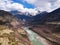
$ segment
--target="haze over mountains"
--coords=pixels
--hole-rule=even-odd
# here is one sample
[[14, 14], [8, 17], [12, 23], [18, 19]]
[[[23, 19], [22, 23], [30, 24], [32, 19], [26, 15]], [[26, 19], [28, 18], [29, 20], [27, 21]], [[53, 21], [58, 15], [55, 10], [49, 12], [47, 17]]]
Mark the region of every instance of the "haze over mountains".
[[43, 12], [38, 11], [40, 12], [34, 16], [33, 16], [27, 12], [24, 13], [16, 11], [11, 11], [12, 15], [13, 13], [14, 15], [15, 16], [19, 19], [27, 22], [33, 24], [41, 24], [45, 22], [46, 21], [50, 22], [55, 21], [60, 21], [60, 8], [59, 8], [51, 12], [49, 12], [49, 13], [45, 11]]
[[14, 16], [20, 20], [22, 20], [24, 22], [31, 24], [42, 24], [47, 21], [48, 22], [56, 21], [60, 21], [60, 8], [57, 9], [49, 13], [45, 11], [44, 12], [40, 12], [39, 10], [38, 14], [37, 14], [34, 16], [33, 17], [30, 13], [26, 12], [25, 13], [19, 12], [15, 10], [16, 11], [11, 11], [10, 13], [14, 15], [12, 16]]

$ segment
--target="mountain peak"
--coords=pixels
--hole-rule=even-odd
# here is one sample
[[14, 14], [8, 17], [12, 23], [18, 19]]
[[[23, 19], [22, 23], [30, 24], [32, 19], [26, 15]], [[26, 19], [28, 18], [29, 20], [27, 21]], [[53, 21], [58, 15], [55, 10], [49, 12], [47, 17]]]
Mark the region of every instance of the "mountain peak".
[[6, 11], [2, 10], [0, 10], [0, 16], [3, 16], [12, 15], [12, 14]]
[[57, 9], [51, 12], [57, 13], [60, 13], [60, 8]]

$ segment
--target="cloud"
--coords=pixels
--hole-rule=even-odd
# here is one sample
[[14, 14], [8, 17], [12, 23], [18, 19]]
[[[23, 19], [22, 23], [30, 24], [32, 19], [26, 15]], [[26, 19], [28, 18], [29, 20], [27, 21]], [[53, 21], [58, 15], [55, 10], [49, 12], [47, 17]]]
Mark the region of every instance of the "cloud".
[[25, 7], [21, 4], [17, 3], [15, 3], [11, 0], [0, 0], [0, 9], [8, 11], [15, 10], [21, 10]]
[[58, 8], [59, 6], [60, 8], [60, 0], [58, 0], [54, 3], [54, 7]]
[[35, 6], [35, 7], [42, 11], [46, 11], [50, 12], [60, 7], [60, 0], [23, 0], [26, 2], [30, 4], [36, 5]]
[[28, 3], [32, 4], [36, 3], [37, 0], [23, 0], [26, 1]]
[[35, 9], [33, 9], [31, 8], [29, 9], [25, 8], [25, 11], [30, 13], [30, 14], [34, 16], [39, 12]]
[[10, 0], [0, 0], [0, 9], [3, 10], [9, 11], [10, 10], [12, 1]]
[[34, 15], [38, 12], [36, 10], [31, 8], [32, 9], [24, 8], [24, 5], [23, 5], [19, 3], [17, 3], [11, 0], [0, 0], [0, 10], [10, 11], [15, 10], [22, 12], [28, 12], [32, 14], [33, 15]]
[[23, 4], [17, 3], [12, 0], [0, 0], [0, 10], [10, 11], [15, 10], [22, 12], [28, 12], [32, 15], [34, 16], [35, 15], [38, 13], [38, 10], [43, 11], [51, 12], [52, 11], [60, 7], [60, 0], [23, 0], [23, 2], [26, 2], [35, 6], [35, 8], [34, 9], [30, 8], [25, 8]]

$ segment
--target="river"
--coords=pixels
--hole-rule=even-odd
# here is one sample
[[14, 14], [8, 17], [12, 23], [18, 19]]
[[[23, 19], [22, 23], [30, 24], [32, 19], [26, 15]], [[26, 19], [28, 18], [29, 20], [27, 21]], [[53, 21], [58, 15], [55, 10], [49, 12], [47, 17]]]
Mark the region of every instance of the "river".
[[28, 34], [28, 38], [29, 36], [30, 41], [34, 43], [34, 45], [43, 45], [42, 42], [44, 42], [40, 39], [43, 39], [36, 33], [32, 31], [27, 27], [25, 27], [24, 29]]

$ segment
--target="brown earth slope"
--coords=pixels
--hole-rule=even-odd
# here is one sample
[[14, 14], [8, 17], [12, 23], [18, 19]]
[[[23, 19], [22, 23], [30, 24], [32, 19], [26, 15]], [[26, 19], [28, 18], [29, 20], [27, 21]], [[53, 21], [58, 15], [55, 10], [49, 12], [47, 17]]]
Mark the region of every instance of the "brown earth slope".
[[[52, 45], [60, 45], [60, 25], [56, 25], [52, 24], [53, 25], [49, 24], [51, 25], [46, 25], [34, 26], [30, 27], [30, 29], [38, 34], [48, 41], [47, 44], [49, 41], [49, 45], [51, 44]], [[58, 31], [58, 29], [59, 29], [59, 30]]]
[[8, 12], [1, 10], [0, 11], [0, 45], [33, 45], [29, 39], [27, 34], [28, 33], [24, 31], [21, 27], [20, 23], [17, 18], [16, 18], [13, 16], [11, 16], [13, 15]]

